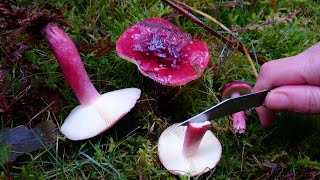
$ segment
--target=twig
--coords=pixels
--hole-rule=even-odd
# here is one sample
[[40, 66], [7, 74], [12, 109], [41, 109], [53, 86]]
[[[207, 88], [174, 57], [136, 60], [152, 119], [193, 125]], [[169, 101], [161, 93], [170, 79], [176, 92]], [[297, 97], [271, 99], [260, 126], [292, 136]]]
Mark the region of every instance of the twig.
[[197, 13], [207, 18], [218, 25], [219, 26], [230, 34], [233, 38], [237, 39], [239, 46], [241, 46], [243, 50], [245, 55], [248, 60], [251, 67], [255, 76], [257, 77], [258, 75], [258, 73], [255, 67], [255, 65], [249, 54], [247, 50], [238, 37], [236, 37], [234, 33], [228, 28], [220, 22], [211, 16], [203, 12], [193, 8], [190, 6], [184, 3], [177, 1], [179, 0], [173, 0], [177, 3], [187, 8], [192, 11]]
[[237, 29], [234, 29], [233, 32], [243, 32], [248, 30], [252, 30], [266, 26], [272, 25], [277, 23], [286, 21], [293, 18], [294, 17], [301, 11], [298, 10], [296, 11], [295, 11], [289, 14], [285, 17], [280, 18], [278, 19], [272, 20], [268, 19], [264, 22], [260, 24], [252, 25], [251, 25]]
[[209, 6], [211, 7], [205, 6], [202, 7], [207, 10], [212, 10], [216, 11], [223, 8], [228, 8], [230, 9], [238, 7], [236, 6], [240, 6], [247, 3], [243, 1], [245, 0], [235, 0], [233, 1], [229, 1], [216, 3], [216, 5], [214, 6]]
[[40, 111], [29, 120], [26, 124], [26, 126], [30, 125], [31, 122], [38, 116], [42, 113], [49, 108], [50, 108], [51, 105], [55, 103], [54, 101], [52, 102], [43, 109]]
[[241, 158], [240, 172], [244, 171], [243, 170], [244, 157], [245, 149], [245, 144], [244, 144], [242, 149]]
[[252, 157], [253, 159], [259, 167], [261, 170], [263, 168], [262, 164], [260, 162], [254, 154], [252, 154]]
[[[252, 59], [251, 58], [251, 57], [247, 50], [246, 50], [243, 46], [245, 55], [248, 60], [251, 67], [253, 71], [253, 73], [257, 79], [258, 75], [258, 72]], [[240, 44], [242, 44], [241, 41]]]
[[228, 28], [216, 19], [209, 15], [205, 13], [190, 6], [182, 2], [176, 0], [172, 0], [179, 4], [188, 9], [207, 18], [218, 25], [219, 26], [224, 30], [231, 34], [235, 39], [237, 37], [233, 35], [235, 34]]
[[206, 24], [189, 12], [178, 5], [169, 0], [162, 0], [178, 11], [183, 14], [187, 17], [189, 18], [195, 23], [202, 27], [206, 30], [211, 33], [219, 39], [220, 39], [224, 42], [228, 44], [229, 46], [233, 47], [237, 47], [237, 44], [235, 42], [231, 41], [222, 35], [221, 34], [210, 27], [206, 25]]
[[218, 65], [214, 71], [214, 74], [216, 74], [220, 71], [222, 66], [224, 65], [225, 61], [225, 60], [229, 57], [230, 53], [229, 47], [228, 49], [226, 44], [221, 51], [220, 55], [219, 56], [220, 60], [221, 60], [219, 65]]
[[223, 7], [233, 8], [237, 6], [239, 6], [245, 3], [244, 2], [243, 0], [236, 0], [234, 1], [228, 1], [219, 3], [218, 6]]
[[[238, 40], [236, 42], [232, 41], [221, 34], [212, 28], [207, 25], [202, 21], [198, 18], [185, 9], [183, 8], [179, 5], [175, 3], [170, 0], [163, 0], [164, 2], [168, 4], [175, 9], [189, 18], [194, 22], [205, 29], [206, 30], [225, 43], [226, 43], [233, 48], [236, 48], [246, 56], [250, 64], [254, 74], [257, 78], [258, 74], [258, 73], [252, 60], [248, 52], [244, 47], [242, 43]], [[230, 31], [231, 33], [229, 34], [234, 34], [228, 28], [223, 25], [224, 28], [228, 29], [228, 33]], [[206, 14], [207, 15], [205, 16], [211, 17], [210, 20], [211, 20], [215, 19]], [[218, 25], [220, 24], [220, 28], [222, 24], [219, 23]], [[216, 19], [214, 22], [218, 22]], [[200, 12], [203, 14], [205, 14], [206, 13]], [[178, 3], [179, 2], [175, 0], [175, 2], [177, 2]], [[193, 9], [196, 10], [193, 7], [191, 10]], [[180, 1], [179, 4], [182, 4]]]

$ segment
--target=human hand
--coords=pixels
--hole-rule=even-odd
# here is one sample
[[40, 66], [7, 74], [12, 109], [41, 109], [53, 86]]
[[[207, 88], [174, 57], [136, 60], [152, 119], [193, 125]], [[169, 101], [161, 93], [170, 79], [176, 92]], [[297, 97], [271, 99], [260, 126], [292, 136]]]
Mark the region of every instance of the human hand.
[[253, 91], [257, 91], [275, 87], [267, 96], [265, 100], [265, 106], [256, 109], [262, 124], [266, 126], [270, 125], [274, 116], [273, 111], [289, 111], [307, 114], [320, 114], [320, 42], [313, 46], [298, 55], [268, 62], [262, 65], [257, 81], [254, 87]]

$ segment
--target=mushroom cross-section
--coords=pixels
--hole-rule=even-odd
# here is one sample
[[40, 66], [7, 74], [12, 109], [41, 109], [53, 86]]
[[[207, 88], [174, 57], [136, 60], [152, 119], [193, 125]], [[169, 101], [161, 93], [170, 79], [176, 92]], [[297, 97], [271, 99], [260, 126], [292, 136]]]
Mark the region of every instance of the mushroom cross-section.
[[207, 121], [203, 123], [190, 123], [186, 126], [180, 126], [177, 124], [172, 125], [165, 130], [161, 135], [159, 139], [158, 146], [158, 152], [159, 158], [161, 162], [166, 169], [172, 173], [177, 175], [194, 176], [198, 176], [214, 168], [219, 162], [221, 157], [222, 151], [222, 147], [219, 141], [212, 132], [208, 130], [210, 123], [211, 122]]
[[[221, 92], [221, 100], [224, 100], [228, 98], [233, 98], [238, 97], [245, 94], [248, 94], [252, 92], [252, 88], [250, 84], [246, 82], [240, 81], [234, 81], [224, 86]], [[245, 112], [243, 111], [242, 111], [232, 114], [233, 128], [233, 130], [235, 133], [242, 134], [245, 132], [246, 128], [246, 119]]]
[[42, 33], [45, 39], [50, 46], [58, 62], [64, 76], [68, 84], [80, 102], [80, 105], [73, 109], [62, 125], [61, 128], [61, 132], [68, 138], [72, 140], [81, 140], [93, 137], [103, 132], [111, 127], [134, 107], [141, 94], [140, 89], [134, 88], [127, 88], [106, 93], [101, 95], [96, 89], [89, 78], [82, 62], [78, 50], [73, 42], [64, 31], [53, 24], [49, 23], [42, 29]]
[[128, 29], [121, 35], [116, 44], [116, 50], [119, 56], [137, 65], [138, 68], [142, 74], [164, 85], [174, 86], [178, 86], [186, 84], [191, 81], [199, 78], [204, 71], [209, 61], [209, 52], [206, 44], [201, 41], [192, 39], [191, 35], [182, 31], [182, 30], [171, 23], [161, 18], [149, 18], [134, 25]]

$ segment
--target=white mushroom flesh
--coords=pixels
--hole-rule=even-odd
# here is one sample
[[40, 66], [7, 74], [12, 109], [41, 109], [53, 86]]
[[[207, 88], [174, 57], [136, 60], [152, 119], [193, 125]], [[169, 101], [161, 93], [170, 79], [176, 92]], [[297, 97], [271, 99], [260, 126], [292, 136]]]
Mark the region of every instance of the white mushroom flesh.
[[185, 156], [183, 152], [183, 147], [187, 126], [179, 126], [178, 124], [174, 124], [166, 129], [161, 135], [159, 139], [158, 146], [158, 152], [160, 160], [164, 167], [173, 174], [191, 176], [195, 176], [200, 175], [214, 168], [219, 162], [221, 157], [222, 151], [222, 147], [219, 141], [211, 131], [209, 130], [206, 131], [196, 152], [189, 156]]
[[68, 139], [75, 140], [81, 140], [93, 137], [99, 134], [113, 126], [113, 125], [125, 115], [135, 106], [136, 102], [139, 98], [141, 93], [140, 89], [134, 88], [127, 88], [125, 89], [117, 90], [103, 94], [93, 103], [86, 105], [80, 105], [73, 109], [72, 111], [66, 119], [61, 127], [61, 131]]

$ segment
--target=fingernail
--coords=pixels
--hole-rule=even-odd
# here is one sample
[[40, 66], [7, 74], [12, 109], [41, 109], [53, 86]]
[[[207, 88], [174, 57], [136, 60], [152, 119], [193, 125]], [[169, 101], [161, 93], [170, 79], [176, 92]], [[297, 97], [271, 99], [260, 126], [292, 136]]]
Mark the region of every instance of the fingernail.
[[268, 99], [266, 103], [267, 103], [267, 107], [274, 110], [287, 110], [289, 106], [289, 100], [287, 95], [283, 93], [279, 92], [272, 92], [268, 95]]

